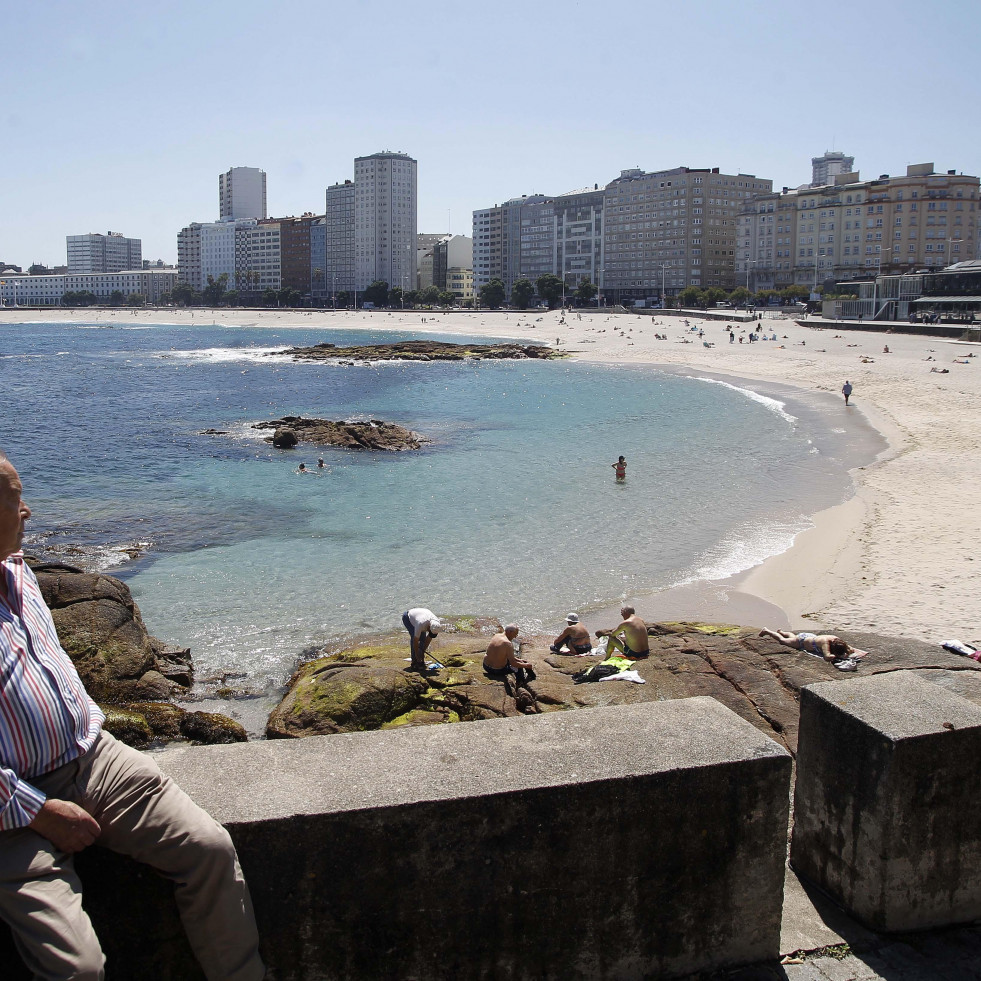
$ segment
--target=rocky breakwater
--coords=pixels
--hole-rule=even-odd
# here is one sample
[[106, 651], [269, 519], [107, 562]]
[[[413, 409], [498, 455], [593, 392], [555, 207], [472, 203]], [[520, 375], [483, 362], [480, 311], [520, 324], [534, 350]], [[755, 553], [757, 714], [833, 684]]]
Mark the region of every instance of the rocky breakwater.
[[174, 647], [150, 635], [126, 584], [108, 575], [84, 572], [69, 565], [42, 562], [29, 558], [65, 651], [69, 654], [89, 695], [97, 702], [106, 714], [105, 728], [120, 740], [142, 749], [154, 742], [180, 739], [203, 743], [245, 742], [245, 730], [231, 718], [213, 713], [187, 711], [170, 701], [188, 696], [194, 678], [190, 650]]
[[495, 621], [463, 618], [447, 621], [430, 655], [444, 667], [426, 676], [406, 671], [408, 649], [406, 633], [362, 640], [307, 662], [294, 674], [282, 703], [272, 712], [267, 725], [268, 738], [286, 738], [407, 726], [445, 724], [517, 715], [711, 695], [796, 755], [800, 689], [813, 682], [850, 679], [899, 670], [916, 670], [930, 680], [981, 704], [981, 665], [923, 642], [865, 634], [850, 634], [845, 638], [854, 645], [872, 651], [857, 673], [845, 673], [812, 656], [787, 649], [758, 635], [758, 629], [724, 624], [664, 623], [650, 626], [651, 657], [634, 665], [644, 684], [615, 680], [576, 685], [572, 676], [601, 658], [554, 655], [547, 649], [551, 638], [537, 637], [523, 640], [520, 656], [532, 662], [538, 677], [524, 689], [485, 677], [481, 664], [489, 637], [500, 628]]
[[396, 424], [379, 420], [359, 421], [333, 421], [292, 416], [286, 416], [280, 419], [254, 424], [252, 428], [260, 430], [271, 429], [274, 433], [265, 440], [280, 448], [290, 448], [301, 443], [352, 449], [395, 451], [418, 450], [425, 441], [422, 435]]
[[280, 355], [288, 355], [299, 361], [321, 360], [328, 361], [365, 362], [398, 360], [403, 361], [460, 361], [470, 359], [555, 359], [565, 355], [545, 345], [524, 345], [517, 343], [487, 344], [465, 344], [424, 340], [413, 340], [396, 343], [341, 347], [326, 342], [309, 347], [287, 349], [276, 353]]

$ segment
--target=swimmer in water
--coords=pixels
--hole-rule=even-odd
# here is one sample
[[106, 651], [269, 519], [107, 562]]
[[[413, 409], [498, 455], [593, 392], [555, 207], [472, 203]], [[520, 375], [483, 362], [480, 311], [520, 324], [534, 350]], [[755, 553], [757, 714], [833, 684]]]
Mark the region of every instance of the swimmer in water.
[[617, 481], [624, 481], [626, 476], [626, 462], [625, 457], [620, 455], [616, 464], [611, 465], [615, 470], [615, 477]]

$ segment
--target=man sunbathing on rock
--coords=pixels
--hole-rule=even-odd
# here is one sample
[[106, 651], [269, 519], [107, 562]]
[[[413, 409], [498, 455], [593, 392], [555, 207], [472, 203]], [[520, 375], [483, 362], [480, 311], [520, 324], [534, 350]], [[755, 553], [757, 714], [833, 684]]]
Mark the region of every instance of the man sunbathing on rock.
[[596, 637], [608, 636], [608, 653], [612, 654], [615, 649], [620, 651], [628, 658], [632, 660], [643, 659], [649, 657], [649, 643], [646, 624], [637, 616], [634, 607], [625, 605], [620, 611], [623, 620], [618, 626], [611, 630], [596, 630]]
[[835, 635], [818, 635], [806, 632], [795, 633], [787, 631], [764, 628], [758, 636], [772, 638], [784, 646], [820, 657], [829, 662], [851, 659], [858, 660], [865, 657], [869, 652], [856, 649]]
[[519, 628], [513, 624], [509, 624], [499, 633], [493, 636], [488, 645], [483, 661], [483, 667], [486, 674], [493, 679], [502, 680], [512, 675], [516, 676], [518, 687], [525, 686], [527, 682], [537, 680], [532, 664], [516, 656], [513, 642], [519, 632]]
[[567, 626], [549, 647], [552, 652], [558, 654], [562, 653], [583, 655], [591, 653], [592, 645], [588, 629], [581, 623], [578, 614], [570, 613], [566, 619]]

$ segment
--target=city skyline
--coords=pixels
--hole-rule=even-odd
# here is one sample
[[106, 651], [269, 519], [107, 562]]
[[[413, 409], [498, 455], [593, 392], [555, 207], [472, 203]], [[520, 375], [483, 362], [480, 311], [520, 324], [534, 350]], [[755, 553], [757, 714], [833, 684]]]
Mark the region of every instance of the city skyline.
[[[145, 258], [176, 261], [178, 231], [190, 222], [216, 220], [215, 175], [244, 165], [267, 173], [269, 215], [323, 214], [326, 187], [349, 177], [351, 159], [391, 149], [418, 160], [418, 230], [469, 235], [473, 212], [522, 194], [559, 194], [616, 180], [621, 170], [711, 166], [772, 179], [775, 188], [808, 183], [812, 158], [834, 149], [853, 157], [863, 179], [904, 173], [907, 165], [932, 160], [940, 171], [981, 172], [981, 140], [964, 113], [981, 86], [973, 72], [972, 45], [981, 10], [962, 2], [929, 11], [904, 1], [878, 11], [832, 1], [817, 14], [766, 0], [747, 10], [708, 0], [682, 8], [616, 1], [586, 22], [584, 8], [549, 2], [497, 4], [493, 9], [452, 12], [426, 0], [412, 8], [382, 0], [364, 20], [352, 9], [329, 10], [304, 0], [286, 0], [271, 27], [262, 6], [250, 0], [232, 6], [223, 0], [203, 9], [181, 0], [165, 10], [137, 10], [106, 0], [82, 8], [59, 2], [7, 14], [8, 40], [0, 75], [9, 98], [2, 113], [5, 137], [0, 261], [64, 265], [66, 236], [117, 229], [142, 240]], [[417, 99], [397, 98], [411, 84]], [[308, 39], [322, 38], [328, 55]]]

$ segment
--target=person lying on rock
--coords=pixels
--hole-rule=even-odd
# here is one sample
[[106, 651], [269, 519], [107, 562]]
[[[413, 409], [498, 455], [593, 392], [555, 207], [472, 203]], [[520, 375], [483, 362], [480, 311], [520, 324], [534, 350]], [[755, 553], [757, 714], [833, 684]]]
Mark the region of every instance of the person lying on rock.
[[426, 653], [432, 641], [441, 629], [441, 622], [430, 609], [422, 608], [413, 608], [402, 614], [402, 621], [410, 635], [410, 670], [426, 672]]
[[570, 613], [566, 619], [566, 627], [550, 646], [550, 650], [557, 654], [562, 653], [583, 655], [591, 653], [592, 643], [588, 629], [581, 622], [579, 616], [575, 613]]
[[106, 958], [82, 903], [82, 886], [72, 856], [94, 844], [138, 859], [174, 883], [177, 904], [190, 944], [209, 981], [257, 981], [265, 976], [250, 897], [232, 841], [223, 827], [199, 807], [146, 755], [122, 743], [103, 730], [104, 714], [88, 695], [68, 654], [62, 648], [49, 610], [21, 550], [25, 521], [31, 517], [16, 469], [0, 451], [0, 678], [0, 912], [0, 918], [9, 925], [28, 970], [37, 978], [102, 980]]
[[531, 662], [517, 658], [513, 641], [518, 636], [519, 628], [513, 624], [508, 624], [502, 632], [494, 635], [488, 644], [483, 661], [483, 667], [486, 674], [493, 679], [502, 680], [512, 675], [516, 677], [517, 687], [525, 686], [527, 682], [536, 680], [536, 675]]
[[818, 635], [806, 632], [794, 632], [764, 628], [758, 636], [772, 638], [784, 646], [820, 657], [829, 662], [833, 662], [850, 658], [857, 660], [865, 657], [869, 652], [856, 649], [835, 635]]
[[632, 606], [626, 605], [620, 609], [620, 614], [623, 619], [619, 625], [611, 630], [596, 630], [596, 637], [608, 637], [608, 653], [612, 654], [614, 649], [620, 650], [626, 657], [632, 660], [643, 659], [649, 657], [649, 643], [646, 625], [643, 620], [636, 615], [636, 610]]

